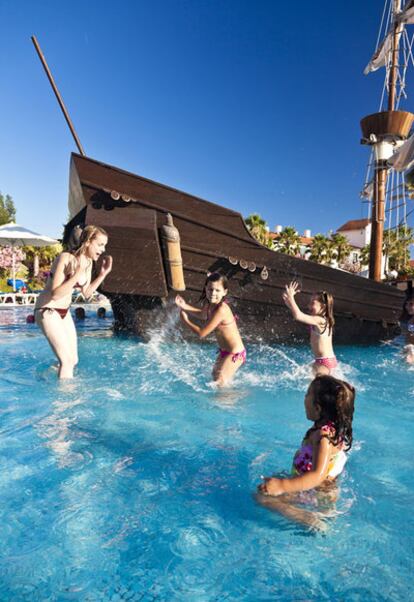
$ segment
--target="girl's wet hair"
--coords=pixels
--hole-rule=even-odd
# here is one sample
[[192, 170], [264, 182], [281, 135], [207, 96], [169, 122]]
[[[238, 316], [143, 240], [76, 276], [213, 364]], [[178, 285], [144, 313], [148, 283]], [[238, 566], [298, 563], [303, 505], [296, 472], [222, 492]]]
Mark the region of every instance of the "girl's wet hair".
[[352, 447], [352, 423], [354, 411], [355, 391], [354, 387], [345, 381], [340, 380], [331, 376], [325, 375], [315, 377], [311, 384], [314, 394], [314, 403], [319, 405], [321, 410], [321, 414], [318, 422], [324, 423], [331, 422], [335, 425], [335, 433], [332, 435], [325, 435], [334, 446], [344, 443], [346, 451]]
[[329, 334], [331, 334], [335, 323], [333, 311], [333, 296], [329, 293], [325, 291], [319, 291], [312, 294], [312, 297], [316, 299], [322, 306], [322, 311], [321, 309], [320, 315], [326, 319], [326, 325], [322, 333], [323, 333], [328, 329]]
[[227, 291], [228, 289], [228, 280], [226, 276], [218, 272], [209, 273], [204, 284], [202, 293], [200, 297], [200, 301], [205, 301], [206, 299], [206, 288], [209, 282], [220, 282], [225, 290]]
[[71, 251], [76, 257], [84, 252], [85, 252], [87, 245], [97, 236], [101, 234], [109, 238], [107, 233], [102, 227], [92, 225], [88, 225], [81, 232], [77, 246]]
[[412, 317], [412, 315], [408, 314], [408, 313], [406, 309], [406, 304], [409, 302], [413, 302], [414, 300], [414, 295], [412, 294], [408, 295], [404, 302], [402, 311], [401, 315], [399, 319], [402, 322], [408, 322]]

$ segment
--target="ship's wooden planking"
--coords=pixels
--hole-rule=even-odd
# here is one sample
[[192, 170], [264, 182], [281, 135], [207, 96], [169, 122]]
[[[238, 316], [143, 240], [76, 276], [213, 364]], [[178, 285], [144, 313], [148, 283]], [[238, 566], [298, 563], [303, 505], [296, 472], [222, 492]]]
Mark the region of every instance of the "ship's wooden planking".
[[[170, 212], [180, 233], [186, 286], [185, 298], [194, 303], [199, 297], [208, 271], [218, 270], [229, 277], [231, 297], [241, 318], [242, 329], [249, 338], [285, 342], [308, 336], [302, 324], [294, 323], [282, 300], [284, 285], [294, 278], [299, 281], [303, 292], [298, 298], [299, 305], [306, 306], [313, 291], [325, 290], [333, 294], [335, 300], [336, 342], [361, 343], [376, 341], [393, 336], [404, 299], [404, 293], [394, 287], [372, 281], [338, 270], [269, 250], [258, 243], [249, 233], [239, 213], [164, 185], [73, 153], [71, 160], [69, 206], [75, 215], [66, 228], [66, 237], [76, 223], [96, 224], [105, 228], [109, 235], [108, 251], [114, 257], [114, 269], [105, 281], [103, 290], [111, 299], [118, 326], [143, 334], [154, 321], [155, 313], [162, 314], [162, 308], [175, 293], [168, 290], [158, 230], [166, 221], [166, 213]], [[240, 260], [257, 266], [253, 272], [240, 266]], [[268, 280], [262, 280], [261, 273], [265, 266], [268, 272]], [[237, 266], [230, 263], [229, 257], [238, 259]]]

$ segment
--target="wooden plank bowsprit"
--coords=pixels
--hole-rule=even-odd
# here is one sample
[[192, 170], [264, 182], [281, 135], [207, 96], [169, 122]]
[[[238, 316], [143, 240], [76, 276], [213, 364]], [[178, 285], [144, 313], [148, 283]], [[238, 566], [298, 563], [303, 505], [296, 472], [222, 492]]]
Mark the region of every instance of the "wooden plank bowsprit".
[[[108, 252], [114, 255], [114, 269], [105, 282], [103, 291], [110, 294], [118, 324], [143, 334], [147, 326], [154, 324], [154, 311], [160, 309], [167, 296], [172, 298], [174, 293], [167, 288], [159, 240], [159, 228], [166, 223], [166, 214], [170, 212], [180, 233], [187, 299], [192, 303], [198, 300], [208, 271], [218, 270], [229, 277], [231, 294], [241, 318], [242, 330], [252, 333], [254, 337], [269, 341], [292, 341], [292, 333], [300, 337], [306, 334], [302, 326], [294, 323], [282, 300], [283, 286], [292, 279], [298, 280], [304, 293], [297, 299], [303, 308], [313, 291], [328, 290], [335, 297], [336, 342], [370, 342], [390, 337], [395, 329], [405, 294], [393, 287], [358, 277], [352, 274], [272, 251], [259, 244], [249, 233], [239, 213], [167, 186], [73, 153], [71, 166], [70, 207], [86, 207], [86, 221], [104, 227], [109, 233]], [[77, 215], [72, 217], [71, 226], [84, 219], [85, 209], [81, 209]], [[268, 279], [262, 279], [261, 274], [264, 266], [268, 273]], [[236, 266], [230, 259], [236, 258]]]

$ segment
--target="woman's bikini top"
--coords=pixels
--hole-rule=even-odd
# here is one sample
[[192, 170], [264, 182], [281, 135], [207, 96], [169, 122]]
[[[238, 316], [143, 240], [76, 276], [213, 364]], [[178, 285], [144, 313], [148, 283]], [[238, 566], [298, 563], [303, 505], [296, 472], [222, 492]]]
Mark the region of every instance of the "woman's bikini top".
[[413, 333], [414, 333], [414, 323], [409, 323], [408, 322], [407, 327], [408, 332]]
[[[74, 288], [82, 288], [87, 284], [88, 280], [84, 280], [86, 281], [82, 284], [81, 284], [78, 282], [74, 284]], [[68, 281], [73, 275], [69, 274], [65, 276], [65, 279], [63, 283]], [[54, 275], [53, 272], [50, 272], [50, 278], [52, 279]]]
[[[83, 284], [82, 284], [78, 282], [74, 284], [74, 288], [82, 288], [87, 284], [88, 280], [88, 278], [86, 278]], [[65, 275], [65, 279], [64, 282], [66, 282], [73, 276], [73, 272], [72, 274], [69, 274]], [[52, 279], [54, 275], [54, 274], [51, 270], [50, 274], [50, 278]], [[73, 269], [73, 265], [72, 263], [72, 267]]]
[[[313, 470], [313, 448], [312, 444], [307, 444], [305, 439], [301, 447], [295, 454], [292, 467], [292, 474], [295, 476], [299, 476]], [[343, 449], [339, 449], [329, 460], [327, 477], [331, 478], [335, 478], [342, 472], [347, 460], [347, 455]], [[322, 436], [331, 436], [336, 431], [333, 423], [329, 422], [320, 428]]]

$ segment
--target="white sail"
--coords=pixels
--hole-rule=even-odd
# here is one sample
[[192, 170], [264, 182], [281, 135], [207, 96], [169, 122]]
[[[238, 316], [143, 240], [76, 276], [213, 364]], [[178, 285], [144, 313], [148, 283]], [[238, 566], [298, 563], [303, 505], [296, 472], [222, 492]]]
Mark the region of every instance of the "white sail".
[[401, 13], [396, 17], [396, 21], [401, 24], [414, 24], [414, 0], [410, 0], [405, 7]]
[[371, 73], [386, 65], [388, 56], [391, 50], [392, 46], [392, 33], [389, 33], [377, 49], [370, 61], [364, 70], [364, 75]]
[[408, 169], [414, 165], [414, 134], [408, 138], [388, 160], [388, 166], [394, 168], [394, 170], [400, 172], [404, 171]]
[[373, 198], [373, 192], [374, 184], [372, 180], [371, 180], [364, 185], [364, 187], [360, 193], [360, 197], [365, 199], [372, 200]]

